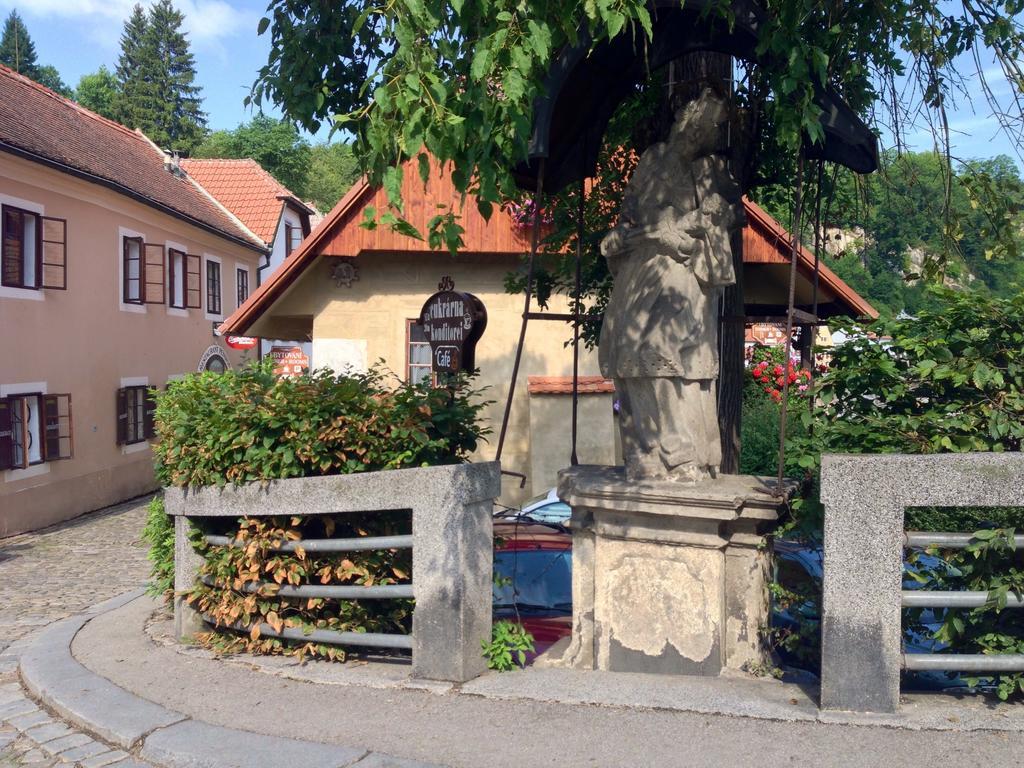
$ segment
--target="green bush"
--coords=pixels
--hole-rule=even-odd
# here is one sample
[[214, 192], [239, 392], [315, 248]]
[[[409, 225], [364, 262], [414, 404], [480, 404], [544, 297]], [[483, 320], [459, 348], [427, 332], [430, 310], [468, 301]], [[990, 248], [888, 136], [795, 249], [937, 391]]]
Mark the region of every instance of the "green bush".
[[524, 667], [526, 662], [526, 654], [535, 650], [533, 637], [521, 624], [505, 620], [495, 622], [492, 626], [492, 637], [490, 642], [485, 640], [481, 641], [483, 655], [486, 660], [488, 668], [497, 671], [510, 671], [518, 667]]
[[[787, 450], [806, 472], [807, 492], [794, 506], [794, 514], [784, 533], [820, 541], [821, 509], [816, 497], [821, 453], [929, 453], [975, 451], [1020, 451], [1024, 437], [1024, 293], [1005, 300], [974, 292], [936, 289], [933, 294], [940, 308], [921, 311], [917, 317], [876, 322], [868, 327], [853, 323], [845, 329], [851, 340], [835, 348], [828, 372], [819, 378], [812, 389], [814, 406], [802, 416], [806, 429], [787, 440]], [[1002, 609], [998, 596], [1008, 589], [1024, 590], [1024, 573], [1011, 549], [992, 545], [962, 553], [941, 553], [952, 566], [934, 583], [953, 588], [990, 591], [990, 605], [970, 612], [948, 611], [939, 638], [950, 644], [950, 653], [1014, 652], [1024, 637], [1024, 612]], [[976, 534], [981, 542], [1002, 541], [1024, 525], [1022, 510], [999, 508], [921, 508], [908, 511], [908, 527], [966, 531], [993, 524], [1003, 528], [981, 530]], [[1024, 675], [1010, 674], [997, 679], [1001, 696], [1024, 693]]]
[[163, 485], [201, 486], [454, 463], [465, 461], [487, 431], [478, 424], [478, 413], [484, 405], [462, 379], [452, 391], [388, 380], [379, 370], [352, 376], [335, 376], [325, 370], [292, 378], [275, 377], [270, 360], [261, 364], [219, 374], [194, 374], [172, 383], [157, 397], [156, 422], [158, 441], [155, 449], [157, 477]]
[[147, 509], [147, 519], [141, 536], [149, 545], [148, 558], [151, 563], [150, 580], [146, 586], [146, 593], [155, 597], [161, 597], [167, 602], [173, 594], [174, 584], [174, 522], [165, 512], [162, 496], [156, 495], [149, 503]]
[[[389, 378], [376, 369], [366, 374], [340, 377], [323, 371], [292, 378], [277, 378], [269, 361], [231, 372], [195, 374], [169, 384], [165, 392], [157, 393], [155, 458], [157, 476], [164, 485], [193, 487], [465, 462], [487, 432], [477, 421], [484, 404], [463, 376], [451, 381], [451, 388], [410, 385]], [[337, 535], [343, 537], [386, 535], [412, 532], [392, 514], [272, 518], [243, 518], [222, 532], [245, 543], [243, 547], [207, 545], [195, 539], [205, 558], [200, 581], [187, 598], [223, 632], [202, 633], [197, 639], [215, 650], [312, 655], [342, 661], [346, 655], [340, 648], [297, 640], [283, 640], [263, 635], [260, 626], [363, 632], [408, 632], [411, 620], [412, 600], [339, 600], [280, 598], [280, 584], [366, 585], [403, 583], [411, 577], [411, 558], [408, 549], [335, 554], [271, 552], [279, 542]], [[173, 588], [173, 532], [152, 509], [147, 538], [153, 546], [151, 556], [160, 566], [153, 590]]]

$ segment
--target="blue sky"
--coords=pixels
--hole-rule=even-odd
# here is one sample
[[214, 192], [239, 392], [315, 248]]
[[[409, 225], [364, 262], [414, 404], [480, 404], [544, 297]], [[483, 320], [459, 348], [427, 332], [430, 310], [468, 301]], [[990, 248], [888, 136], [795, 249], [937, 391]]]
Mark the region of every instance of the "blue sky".
[[[185, 26], [197, 61], [198, 83], [202, 87], [211, 129], [233, 128], [251, 116], [242, 103], [260, 67], [267, 62], [268, 37], [256, 35], [257, 24], [266, 8], [266, 0], [175, 0], [175, 4], [185, 15]], [[11, 8], [18, 8], [35, 42], [40, 62], [55, 65], [66, 82], [74, 87], [81, 75], [97, 70], [102, 63], [112, 69], [119, 53], [119, 36], [135, 0], [0, 0], [0, 12], [5, 18]], [[999, 132], [988, 106], [979, 94], [974, 105], [963, 104], [950, 115], [954, 155], [961, 158], [988, 157], [1002, 153], [1015, 156], [1008, 139]], [[932, 148], [931, 132], [923, 127], [908, 131], [906, 140], [913, 149], [923, 150]], [[1009, 87], [991, 61], [982, 60], [997, 96], [1009, 96]], [[974, 81], [966, 82], [967, 90], [975, 95], [981, 92]], [[964, 60], [962, 71], [974, 71], [974, 62]], [[883, 136], [884, 144], [892, 141]], [[326, 129], [320, 138], [326, 139]]]
[[[197, 62], [198, 84], [202, 87], [210, 125], [212, 129], [233, 128], [251, 116], [242, 103], [260, 67], [266, 63], [269, 47], [268, 36], [259, 37], [256, 32], [258, 22], [266, 8], [266, 0], [175, 0], [175, 6], [185, 14], [185, 27]], [[120, 34], [136, 0], [0, 0], [0, 13], [4, 18], [15, 7], [24, 20], [35, 45], [40, 63], [53, 64], [73, 88], [81, 75], [95, 71], [103, 64], [112, 70], [118, 57]]]

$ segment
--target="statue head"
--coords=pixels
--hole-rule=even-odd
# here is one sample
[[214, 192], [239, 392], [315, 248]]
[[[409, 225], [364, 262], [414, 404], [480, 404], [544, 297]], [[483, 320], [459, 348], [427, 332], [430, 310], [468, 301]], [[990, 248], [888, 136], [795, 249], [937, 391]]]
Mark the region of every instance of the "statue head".
[[669, 135], [668, 142], [682, 155], [688, 157], [699, 157], [714, 152], [718, 147], [721, 126], [728, 120], [728, 107], [725, 99], [708, 86], [699, 95], [676, 112], [675, 120]]

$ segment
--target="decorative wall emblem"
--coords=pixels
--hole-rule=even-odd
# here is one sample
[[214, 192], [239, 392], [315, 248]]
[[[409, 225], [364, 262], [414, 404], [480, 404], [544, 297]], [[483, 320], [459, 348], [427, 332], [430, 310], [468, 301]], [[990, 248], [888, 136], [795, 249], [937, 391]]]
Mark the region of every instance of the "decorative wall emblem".
[[359, 272], [354, 260], [350, 258], [338, 258], [332, 267], [330, 277], [334, 280], [337, 287], [342, 287], [351, 288], [353, 283], [359, 280]]
[[230, 368], [226, 351], [218, 345], [212, 345], [205, 350], [200, 360], [196, 370], [199, 372], [209, 371], [218, 372], [223, 372]]

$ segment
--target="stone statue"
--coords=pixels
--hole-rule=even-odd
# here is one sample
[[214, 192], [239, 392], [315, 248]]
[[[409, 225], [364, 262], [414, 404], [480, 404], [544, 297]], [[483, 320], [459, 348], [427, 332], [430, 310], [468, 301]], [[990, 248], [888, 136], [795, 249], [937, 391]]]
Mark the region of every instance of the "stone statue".
[[716, 476], [721, 460], [716, 386], [718, 375], [718, 299], [723, 287], [735, 282], [730, 237], [745, 222], [739, 186], [729, 170], [727, 159], [716, 153], [727, 114], [726, 101], [708, 88], [678, 112], [668, 139], [646, 149], [628, 184], [617, 225], [604, 238], [600, 247], [615, 281], [605, 316], [599, 347], [601, 372], [615, 382], [627, 479], [660, 479], [692, 483]]

